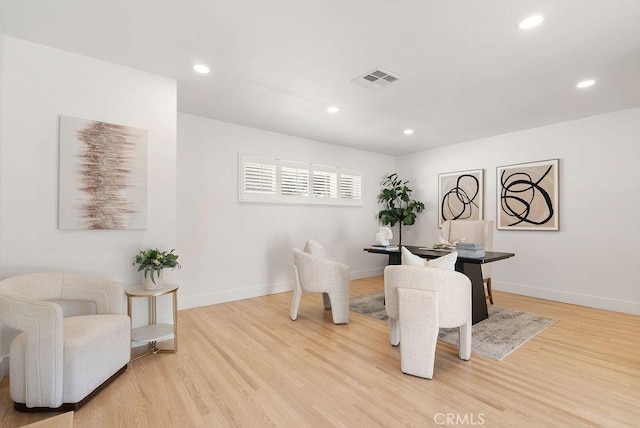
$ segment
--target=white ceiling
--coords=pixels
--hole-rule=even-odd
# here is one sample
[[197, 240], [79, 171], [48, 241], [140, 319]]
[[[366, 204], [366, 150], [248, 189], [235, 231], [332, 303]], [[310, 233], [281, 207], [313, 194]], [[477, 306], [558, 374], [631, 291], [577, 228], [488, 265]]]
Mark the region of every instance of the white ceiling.
[[[0, 28], [7, 35], [177, 79], [179, 111], [267, 130], [388, 154], [399, 155], [529, 128], [640, 106], [640, 0], [481, 0], [93, 0], [0, 0]], [[353, 79], [379, 66], [400, 76], [400, 81], [374, 92], [351, 83]], [[545, 22], [529, 33], [516, 29], [517, 22], [531, 14], [544, 14]], [[196, 61], [208, 64], [213, 73], [198, 76], [191, 68]], [[597, 78], [596, 86], [580, 91], [574, 85], [583, 78]], [[331, 115], [324, 110], [332, 104], [341, 107], [341, 113]], [[413, 136], [402, 135], [405, 127], [416, 130]]]

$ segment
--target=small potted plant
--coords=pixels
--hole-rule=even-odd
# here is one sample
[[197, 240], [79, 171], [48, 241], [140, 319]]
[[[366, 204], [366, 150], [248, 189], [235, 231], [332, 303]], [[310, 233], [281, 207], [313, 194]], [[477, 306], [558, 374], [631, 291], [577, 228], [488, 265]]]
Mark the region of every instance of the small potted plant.
[[163, 288], [163, 270], [166, 268], [176, 269], [181, 267], [178, 261], [178, 255], [174, 253], [174, 248], [170, 251], [161, 251], [157, 249], [152, 249], [140, 250], [133, 260], [133, 265], [138, 267], [138, 272], [144, 271], [144, 289], [159, 289]]

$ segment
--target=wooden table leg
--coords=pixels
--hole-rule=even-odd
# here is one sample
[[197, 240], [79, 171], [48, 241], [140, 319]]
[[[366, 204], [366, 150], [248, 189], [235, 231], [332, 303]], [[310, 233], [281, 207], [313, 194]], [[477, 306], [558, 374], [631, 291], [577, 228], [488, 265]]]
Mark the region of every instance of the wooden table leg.
[[401, 265], [401, 253], [389, 253], [389, 258], [388, 265]]
[[471, 280], [472, 288], [472, 323], [475, 324], [478, 322], [488, 318], [488, 312], [484, 288], [481, 266], [481, 264], [471, 263], [465, 263], [458, 261], [456, 264], [456, 271], [463, 273]]

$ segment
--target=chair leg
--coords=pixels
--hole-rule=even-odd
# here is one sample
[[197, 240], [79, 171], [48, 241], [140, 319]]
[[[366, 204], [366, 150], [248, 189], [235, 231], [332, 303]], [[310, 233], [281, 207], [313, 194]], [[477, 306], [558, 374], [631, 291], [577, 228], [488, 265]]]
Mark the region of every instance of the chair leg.
[[326, 309], [331, 309], [331, 300], [329, 294], [325, 292], [322, 293], [323, 298], [323, 302], [325, 310]]
[[327, 293], [323, 293], [323, 298], [326, 309], [331, 309], [333, 321], [334, 324], [348, 324], [349, 320], [349, 295], [348, 290], [344, 291], [336, 291]]
[[468, 322], [458, 328], [459, 338], [459, 358], [463, 360], [469, 360], [471, 355], [472, 339], [472, 322], [470, 317]]
[[398, 320], [396, 319], [389, 318], [389, 336], [390, 344], [393, 346], [398, 346], [400, 342], [400, 329]]
[[491, 305], [492, 304], [493, 305], [494, 304], [493, 300], [491, 284], [491, 278], [487, 278], [483, 280], [486, 285], [487, 295], [487, 299], [489, 299]]
[[291, 320], [296, 320], [301, 299], [302, 290], [300, 285], [297, 267], [294, 264], [294, 282], [293, 297], [291, 306], [290, 315]]
[[401, 360], [401, 369], [403, 373], [429, 379], [433, 377], [436, 347], [439, 329], [438, 293], [433, 291], [405, 288], [398, 288], [400, 334], [403, 340], [400, 346]]

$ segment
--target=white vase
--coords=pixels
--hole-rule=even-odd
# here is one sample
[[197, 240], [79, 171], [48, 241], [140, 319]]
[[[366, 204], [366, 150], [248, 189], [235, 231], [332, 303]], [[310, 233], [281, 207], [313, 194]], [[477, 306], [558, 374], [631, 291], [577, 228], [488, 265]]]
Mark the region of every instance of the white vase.
[[143, 288], [147, 290], [155, 290], [162, 289], [164, 284], [164, 270], [160, 270], [160, 271], [155, 273], [154, 276], [155, 283], [152, 281], [150, 272], [148, 272], [144, 279]]

